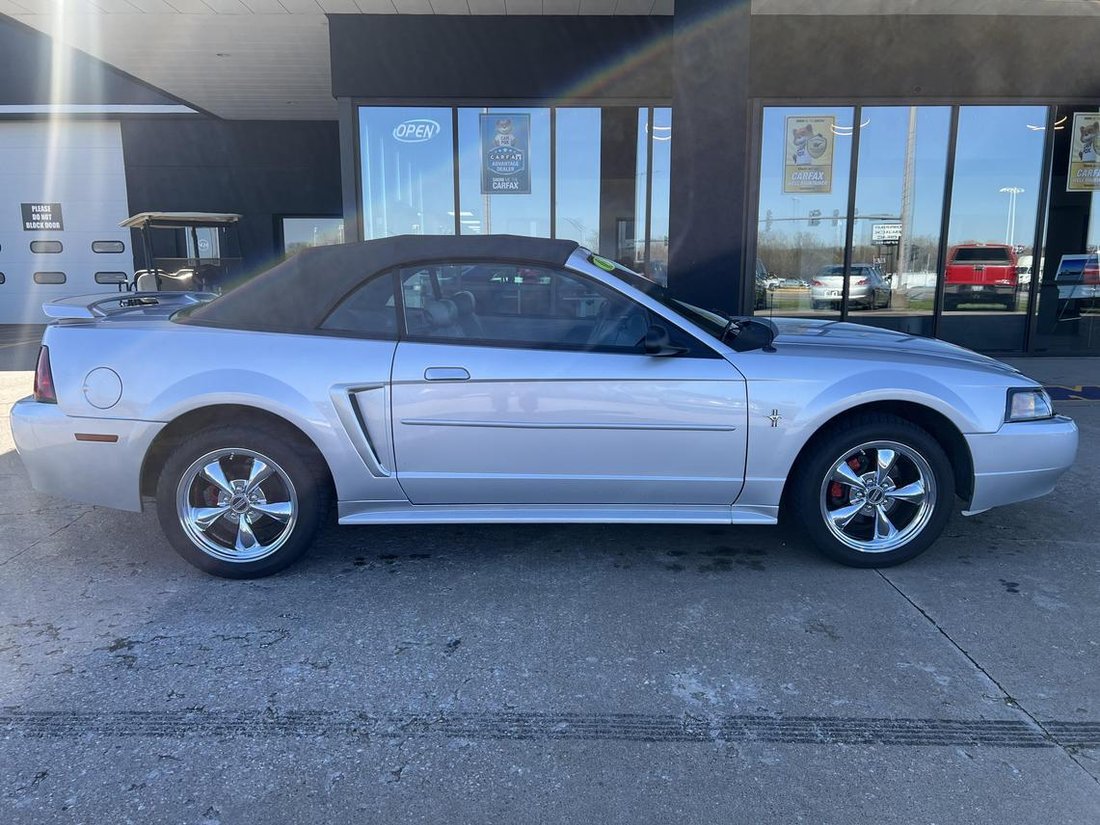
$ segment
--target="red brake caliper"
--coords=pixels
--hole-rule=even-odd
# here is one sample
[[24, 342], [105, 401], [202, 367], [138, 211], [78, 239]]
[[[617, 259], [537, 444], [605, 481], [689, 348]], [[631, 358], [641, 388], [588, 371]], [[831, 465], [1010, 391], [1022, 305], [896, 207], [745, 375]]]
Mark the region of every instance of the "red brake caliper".
[[[834, 481], [830, 486], [829, 491], [831, 496], [836, 499], [842, 499], [844, 496], [844, 489], [840, 483]], [[861, 463], [859, 457], [852, 457], [847, 462], [851, 469], [858, 474], [860, 471]]]

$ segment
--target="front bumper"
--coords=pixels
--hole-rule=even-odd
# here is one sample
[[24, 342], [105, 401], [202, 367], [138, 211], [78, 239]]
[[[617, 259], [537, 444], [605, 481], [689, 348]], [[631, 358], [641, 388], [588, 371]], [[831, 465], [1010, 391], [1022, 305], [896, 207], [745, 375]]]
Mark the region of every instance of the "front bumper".
[[[39, 403], [28, 397], [16, 402], [11, 411], [11, 426], [16, 448], [29, 474], [32, 486], [40, 492], [79, 502], [132, 511], [141, 511], [140, 477], [143, 460], [163, 423], [104, 418], [83, 418], [67, 416], [54, 404]], [[76, 440], [77, 433], [86, 433], [118, 436], [117, 442], [109, 443]]]
[[1072, 465], [1076, 456], [1078, 441], [1078, 430], [1071, 418], [1056, 415], [1052, 419], [1004, 424], [996, 433], [967, 435], [975, 471], [973, 492], [967, 513], [972, 514], [994, 507], [1039, 497], [1052, 491], [1057, 481]]

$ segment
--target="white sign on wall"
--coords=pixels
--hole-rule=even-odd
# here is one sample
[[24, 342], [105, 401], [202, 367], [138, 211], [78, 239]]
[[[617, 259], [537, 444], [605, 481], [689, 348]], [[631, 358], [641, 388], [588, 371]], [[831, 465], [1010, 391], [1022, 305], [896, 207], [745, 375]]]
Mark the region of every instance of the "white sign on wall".
[[872, 242], [878, 244], [895, 244], [899, 242], [902, 234], [902, 223], [890, 223], [886, 224], [872, 224]]

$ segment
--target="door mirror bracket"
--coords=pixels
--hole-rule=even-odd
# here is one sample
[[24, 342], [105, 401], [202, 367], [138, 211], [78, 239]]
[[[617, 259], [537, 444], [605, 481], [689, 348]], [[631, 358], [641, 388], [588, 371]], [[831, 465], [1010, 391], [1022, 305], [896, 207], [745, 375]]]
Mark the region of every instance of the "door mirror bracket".
[[666, 327], [652, 323], [648, 328], [642, 342], [646, 354], [658, 357], [681, 355], [690, 351], [686, 348], [672, 345], [669, 333]]
[[775, 348], [772, 344], [778, 334], [778, 330], [774, 323], [769, 320], [752, 317], [736, 322], [737, 333], [728, 343], [735, 352], [743, 352], [760, 349], [766, 352], [776, 352]]

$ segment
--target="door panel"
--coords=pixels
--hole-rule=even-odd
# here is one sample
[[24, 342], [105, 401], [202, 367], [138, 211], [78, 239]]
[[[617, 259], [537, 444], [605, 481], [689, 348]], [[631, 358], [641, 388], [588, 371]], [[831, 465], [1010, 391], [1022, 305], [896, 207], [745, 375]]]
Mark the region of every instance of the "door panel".
[[[746, 396], [743, 379], [729, 363], [720, 359], [476, 346], [405, 341], [398, 345], [394, 363], [392, 390], [394, 442], [398, 480], [411, 501], [418, 504], [598, 504], [602, 503], [731, 504], [738, 494], [745, 474]], [[426, 371], [465, 369], [469, 379], [425, 380]]]

